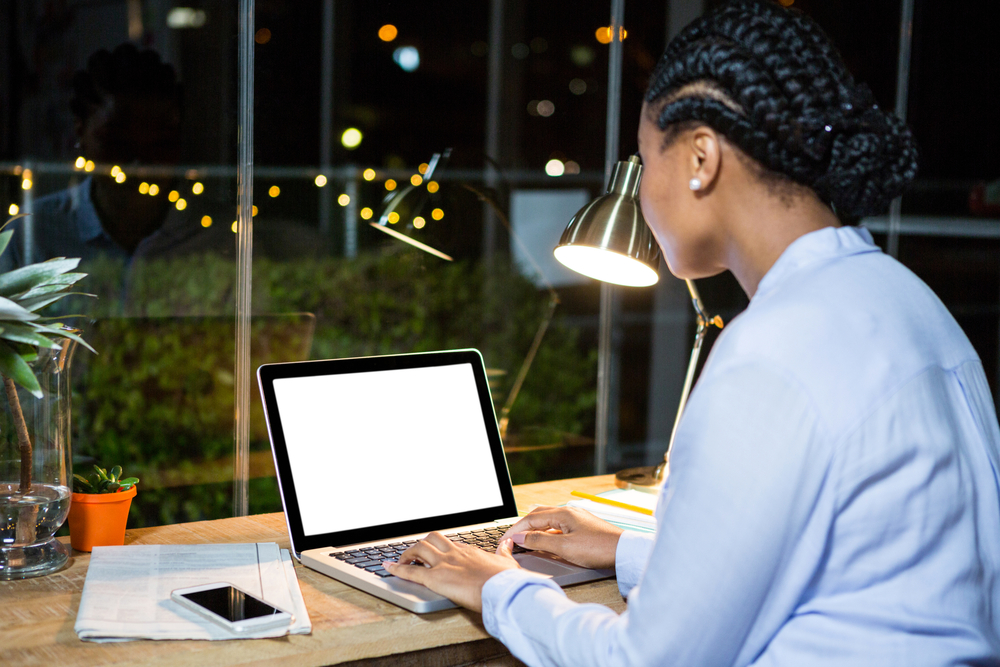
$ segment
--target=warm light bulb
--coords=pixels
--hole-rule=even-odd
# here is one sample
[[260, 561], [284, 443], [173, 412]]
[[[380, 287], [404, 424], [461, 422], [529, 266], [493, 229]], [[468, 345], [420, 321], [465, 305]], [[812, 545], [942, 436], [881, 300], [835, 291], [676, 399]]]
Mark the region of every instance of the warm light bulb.
[[545, 171], [547, 175], [554, 177], [558, 177], [563, 175], [565, 171], [565, 166], [563, 162], [557, 159], [550, 159], [545, 166]]
[[426, 222], [424, 218], [420, 216], [416, 216], [413, 220], [413, 227], [416, 229], [421, 229], [425, 226]]
[[252, 216], [256, 216], [258, 213], [258, 207], [255, 205], [253, 205], [252, 208]]
[[398, 30], [393, 24], [385, 24], [378, 30], [378, 37], [385, 42], [391, 42], [398, 36]]
[[340, 195], [337, 200], [338, 204], [343, 207], [349, 206], [351, 200], [350, 196], [345, 193]]
[[9, 207], [8, 211], [9, 215], [17, 215], [19, 211], [19, 208], [17, 204], [12, 203]]
[[429, 181], [427, 184], [427, 189], [429, 193], [433, 194], [439, 191], [439, 184], [435, 181]]
[[138, 188], [139, 193], [144, 195], [149, 193], [150, 189], [150, 185], [145, 182], [141, 182]]
[[200, 182], [195, 182], [192, 186], [192, 193], [196, 195], [201, 195], [204, 191], [204, 185]]
[[83, 169], [85, 167], [86, 163], [86, 162], [85, 158], [81, 156], [77, 158], [74, 164], [75, 168], [79, 169]]
[[364, 180], [369, 181], [374, 180], [376, 176], [376, 172], [370, 168], [364, 169], [363, 176]]
[[280, 189], [278, 185], [274, 185], [269, 188], [268, 193], [270, 197], [275, 198], [280, 195]]
[[327, 183], [327, 179], [325, 175], [319, 173], [314, 180], [315, 186], [323, 188]]
[[84, 165], [84, 169], [86, 172], [90, 172], [94, 171], [95, 167], [96, 166], [94, 162], [90, 160], [87, 160]]
[[179, 191], [173, 190], [168, 193], [168, 200], [173, 203], [178, 201], [180, 197]]
[[372, 218], [373, 214], [373, 210], [368, 207], [363, 207], [359, 213], [361, 218], [365, 220]]
[[187, 203], [185, 199], [181, 198], [180, 197], [175, 204], [176, 208], [180, 211], [185, 209], [187, 205]]
[[33, 184], [32, 180], [26, 178], [22, 180], [21, 186], [23, 190], [29, 190], [31, 189]]
[[236, 233], [237, 231], [238, 222], [236, 221], [234, 221], [231, 226], [231, 229], [233, 233]]
[[426, 163], [421, 163], [418, 167], [418, 172], [422, 175], [426, 174], [427, 171], [429, 167], [430, 166]]
[[434, 208], [431, 213], [431, 217], [435, 220], [441, 220], [444, 216], [444, 211], [440, 208]]
[[158, 185], [154, 184], [150, 184], [148, 194], [151, 196], [155, 196], [159, 193], [159, 189]]
[[209, 215], [204, 215], [201, 220], [201, 226], [205, 228], [209, 228], [212, 224], [212, 219]]
[[123, 183], [126, 179], [126, 175], [123, 171], [119, 171], [117, 175], [115, 177], [115, 181], [119, 184]]
[[605, 282], [628, 286], [648, 286], [654, 284], [659, 280], [655, 270], [639, 261], [627, 256], [604, 249], [582, 246], [559, 246], [554, 251], [554, 256], [560, 263], [581, 274]]
[[389, 179], [385, 181], [384, 187], [388, 191], [394, 191], [397, 186], [396, 180]]
[[121, 170], [119, 166], [116, 165], [111, 168], [110, 175], [113, 177], [117, 177]]
[[389, 223], [393, 224], [398, 223], [400, 218], [399, 214], [394, 211], [388, 214], [387, 218]]

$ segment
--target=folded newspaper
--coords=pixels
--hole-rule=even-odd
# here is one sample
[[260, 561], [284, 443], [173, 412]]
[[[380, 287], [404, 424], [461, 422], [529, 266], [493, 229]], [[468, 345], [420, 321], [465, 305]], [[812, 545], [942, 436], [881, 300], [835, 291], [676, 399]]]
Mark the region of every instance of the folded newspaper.
[[[210, 545], [140, 545], [93, 548], [75, 625], [79, 639], [98, 642], [124, 641], [140, 639], [189, 639], [212, 640], [278, 637], [288, 634], [309, 634], [311, 625], [289, 553], [274, 543]], [[237, 635], [170, 600], [171, 590], [218, 582], [229, 583], [295, 615], [295, 622], [289, 627]]]

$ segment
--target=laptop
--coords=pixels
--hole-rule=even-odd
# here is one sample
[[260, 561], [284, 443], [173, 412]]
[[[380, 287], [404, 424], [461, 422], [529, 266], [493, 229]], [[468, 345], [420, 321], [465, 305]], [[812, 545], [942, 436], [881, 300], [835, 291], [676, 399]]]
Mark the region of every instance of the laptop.
[[[442, 531], [449, 539], [492, 551], [503, 532], [519, 518], [480, 352], [469, 349], [373, 357], [267, 364], [258, 368], [258, 379], [293, 553], [303, 565], [418, 614], [454, 607], [454, 603], [423, 586], [387, 574], [380, 561], [394, 558], [432, 531]], [[514, 557], [521, 566], [565, 586], [613, 576], [613, 570], [582, 569], [548, 553], [520, 551]]]

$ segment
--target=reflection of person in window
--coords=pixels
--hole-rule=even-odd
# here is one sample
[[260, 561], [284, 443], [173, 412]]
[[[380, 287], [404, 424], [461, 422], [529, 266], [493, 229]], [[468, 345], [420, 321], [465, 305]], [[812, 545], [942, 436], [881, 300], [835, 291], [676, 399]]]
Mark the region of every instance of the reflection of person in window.
[[[685, 29], [669, 46], [652, 77], [640, 120], [639, 145], [643, 161], [641, 207], [673, 273], [695, 279], [731, 270], [752, 302], [719, 336], [678, 427], [669, 476], [658, 499], [656, 537], [622, 530], [570, 507], [537, 509], [516, 524], [496, 555], [453, 544], [437, 532], [410, 548], [398, 565], [388, 565], [390, 573], [420, 582], [474, 609], [482, 608], [485, 627], [530, 665], [997, 665], [1000, 654], [1000, 431], [982, 364], [960, 327], [925, 284], [874, 245], [868, 231], [842, 225], [833, 210], [850, 219], [883, 211], [916, 173], [915, 145], [907, 127], [875, 105], [867, 89], [855, 83], [821, 29], [804, 15], [769, 1], [741, 0], [725, 4]], [[551, 551], [583, 565], [615, 568], [629, 608], [621, 616], [601, 605], [572, 603], [552, 582], [519, 569], [508, 548], [515, 537], [529, 548]]]
[[[84, 271], [89, 260], [102, 256], [128, 264], [140, 257], [152, 257], [205, 246], [206, 235], [199, 236], [201, 211], [180, 212], [168, 199], [168, 193], [177, 186], [172, 175], [141, 176], [128, 172], [133, 165], [171, 167], [179, 163], [181, 146], [181, 89], [172, 67], [151, 50], [140, 51], [126, 43], [109, 52], [101, 49], [88, 59], [87, 69], [74, 74], [72, 105], [80, 155], [101, 166], [101, 170], [62, 191], [37, 199], [33, 213], [34, 236], [33, 261], [59, 256], [81, 257]], [[126, 180], [120, 183], [107, 172], [114, 164], [125, 170]], [[15, 263], [22, 263], [19, 244], [13, 244], [8, 252]], [[139, 186], [143, 180], [157, 191], [156, 197], [140, 192]]]

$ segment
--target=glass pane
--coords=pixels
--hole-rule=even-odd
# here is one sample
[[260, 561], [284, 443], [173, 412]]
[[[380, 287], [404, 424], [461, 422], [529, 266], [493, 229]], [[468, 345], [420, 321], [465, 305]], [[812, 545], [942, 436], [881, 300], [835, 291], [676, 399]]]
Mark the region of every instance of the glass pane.
[[52, 305], [49, 314], [66, 314], [99, 354], [78, 350], [73, 363], [73, 459], [78, 472], [117, 465], [140, 479], [129, 525], [133, 527], [231, 515], [234, 331], [233, 321], [235, 188], [237, 67], [235, 2], [196, 3], [196, 8], [174, 8], [170, 2], [129, 2], [3, 3], [0, 33], [0, 120], [3, 124], [0, 164], [0, 203], [5, 211], [31, 213], [14, 224], [15, 238], [3, 257], [6, 267], [60, 256], [81, 257], [80, 270], [89, 274], [77, 287], [98, 297], [76, 296]]
[[[253, 359], [316, 359], [468, 347], [480, 349], [486, 361], [514, 483], [591, 473], [593, 468], [599, 286], [556, 265], [551, 253], [572, 214], [603, 191], [608, 49], [598, 29], [608, 26], [609, 4], [503, 2], [495, 15], [491, 3], [444, 2], [433, 4], [347, 1], [304, 7], [292, 2], [272, 2], [257, 11], [255, 197], [259, 212], [254, 225], [254, 317], [302, 340], [302, 347], [274, 346]], [[643, 79], [662, 49], [665, 31], [662, 7], [627, 29], [626, 121], [623, 125], [622, 155], [633, 153]], [[263, 477], [251, 483], [251, 512], [278, 508], [274, 481]], [[253, 460], [269, 466], [268, 445], [258, 404], [254, 407]], [[332, 64], [324, 69], [324, 44], [332, 44]], [[408, 397], [371, 397], [391, 403]]]

